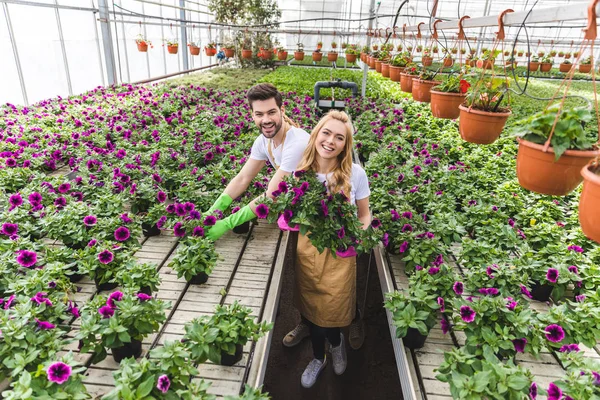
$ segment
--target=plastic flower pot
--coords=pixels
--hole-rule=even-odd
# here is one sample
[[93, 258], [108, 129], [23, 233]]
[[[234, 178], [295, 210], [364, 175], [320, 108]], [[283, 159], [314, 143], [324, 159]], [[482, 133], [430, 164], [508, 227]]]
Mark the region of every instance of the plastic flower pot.
[[294, 52], [294, 59], [298, 61], [303, 61], [304, 59], [304, 52]]
[[401, 67], [398, 67], [390, 65], [389, 68], [389, 77], [392, 81], [396, 82], [400, 82], [401, 76]]
[[146, 294], [146, 295], [150, 296], [152, 295], [152, 291], [150, 287], [149, 286], [145, 286], [141, 288], [140, 288], [139, 292], [142, 293]]
[[459, 127], [459, 131], [462, 139], [470, 143], [483, 144], [490, 144], [496, 141], [499, 137], [511, 112], [489, 112], [473, 109], [460, 105], [459, 108], [460, 112]]
[[213, 48], [205, 47], [205, 54], [210, 57], [215, 56], [216, 54], [216, 48]]
[[423, 335], [416, 329], [412, 328], [408, 328], [406, 336], [402, 340], [404, 345], [410, 349], [418, 349], [423, 347], [428, 336]]
[[147, 237], [157, 236], [160, 235], [161, 231], [160, 230], [156, 224], [152, 225], [148, 223], [143, 222], [142, 225], [142, 231], [144, 236]]
[[64, 243], [66, 247], [67, 247], [73, 250], [80, 250], [85, 248], [87, 244], [88, 243], [76, 242], [73, 242], [69, 243]]
[[232, 355], [222, 350], [221, 353], [221, 361], [220, 365], [228, 366], [232, 366], [241, 360], [243, 355], [243, 347], [241, 344], [237, 344], [236, 347], [235, 353]]
[[252, 57], [252, 50], [248, 50], [244, 49], [242, 51], [242, 58], [247, 59], [251, 59]]
[[137, 43], [137, 47], [139, 52], [147, 52], [148, 48], [148, 45], [149, 44], [141, 42], [143, 43]]
[[117, 287], [119, 283], [115, 282], [107, 282], [100, 284], [98, 278], [95, 278], [94, 281], [98, 292], [99, 291], [106, 291], [111, 290]]
[[196, 46], [190, 46], [189, 48], [191, 56], [192, 55], [196, 55], [196, 56], [200, 54], [200, 48]]
[[531, 71], [537, 71], [539, 67], [540, 63], [538, 62], [529, 62], [528, 66], [528, 70]]
[[323, 54], [324, 53], [318, 52], [314, 52], [313, 51], [312, 56], [313, 61], [318, 62], [322, 60]]
[[382, 71], [382, 63], [384, 63], [380, 60], [375, 60], [375, 68], [376, 72], [381, 73]]
[[345, 54], [345, 56], [347, 63], [355, 63], [357, 59], [357, 55], [355, 54]]
[[431, 97], [431, 108], [433, 116], [437, 118], [452, 119], [458, 118], [460, 114], [459, 106], [465, 101], [466, 94], [456, 93], [451, 93], [435, 91], [435, 88], [430, 91]]
[[225, 56], [228, 58], [234, 57], [235, 53], [235, 49], [225, 48], [227, 49], [224, 49]]
[[189, 283], [194, 284], [202, 284], [206, 283], [209, 277], [205, 272], [201, 272], [196, 275], [192, 277], [189, 281]]
[[582, 73], [590, 73], [592, 65], [590, 64], [580, 64], [579, 67], [579, 72]]
[[84, 274], [80, 274], [78, 273], [79, 269], [78, 269], [77, 265], [73, 265], [69, 267], [67, 271], [71, 273], [66, 275], [68, 276], [70, 282], [75, 283], [81, 280], [85, 276]]
[[177, 54], [178, 52], [178, 45], [168, 45], [167, 47], [168, 53], [173, 54]]
[[389, 67], [390, 67], [389, 63], [383, 63], [382, 66], [381, 70], [382, 72], [382, 76], [385, 77], [389, 78], [390, 76], [390, 71]]
[[539, 301], [544, 302], [549, 301], [553, 288], [553, 286], [546, 284], [541, 284], [537, 282], [535, 282], [532, 288], [531, 293], [533, 299]]
[[432, 57], [424, 56], [422, 58], [422, 64], [425, 66], [431, 66], [433, 61], [433, 59]]
[[338, 58], [338, 53], [336, 52], [330, 52], [327, 54], [327, 58], [329, 62], [336, 62]]
[[366, 53], [360, 53], [360, 60], [364, 63], [366, 63], [366, 57], [367, 57]]
[[233, 232], [237, 234], [247, 234], [250, 228], [250, 221], [248, 221], [246, 222], [233, 228]]
[[600, 244], [600, 175], [596, 174], [594, 170], [598, 166], [590, 163], [581, 170], [584, 182], [579, 204], [579, 219], [582, 230], [587, 237]]
[[377, 59], [373, 57], [370, 57], [370, 59], [368, 63], [369, 64], [369, 68], [371, 69], [375, 69], [376, 67], [376, 63]]
[[565, 73], [569, 72], [573, 67], [573, 65], [569, 63], [570, 64], [562, 63], [559, 66], [559, 71]]
[[408, 74], [401, 73], [401, 79], [400, 83], [401, 89], [403, 92], [410, 93], [412, 92], [412, 84], [413, 76]]
[[412, 96], [415, 101], [426, 102], [431, 102], [431, 95], [430, 91], [432, 87], [440, 84], [442, 82], [436, 81], [430, 81], [422, 80], [414, 77], [412, 85]]
[[552, 63], [541, 63], [540, 66], [540, 71], [543, 72], [550, 72], [552, 68]]
[[124, 346], [116, 348], [112, 348], [112, 352], [113, 358], [119, 364], [123, 359], [127, 358], [132, 357], [136, 359], [140, 357], [142, 350], [142, 343], [138, 340], [132, 339], [131, 343], [125, 343]]
[[284, 61], [282, 60], [287, 60], [288, 54], [288, 52], [286, 51], [279, 51], [277, 54], [278, 61], [279, 60]]
[[582, 182], [581, 169], [600, 154], [600, 150], [589, 150], [585, 151], [573, 150], [566, 150], [556, 162], [553, 147], [549, 147], [547, 152], [543, 151], [543, 145], [532, 143], [519, 137], [519, 144], [516, 167], [519, 184], [524, 188], [538, 193], [550, 195], [563, 196], [574, 190]]

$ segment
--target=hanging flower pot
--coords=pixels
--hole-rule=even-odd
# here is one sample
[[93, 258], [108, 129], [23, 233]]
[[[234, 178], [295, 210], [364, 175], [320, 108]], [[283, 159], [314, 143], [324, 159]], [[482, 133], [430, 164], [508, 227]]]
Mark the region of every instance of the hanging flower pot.
[[278, 60], [283, 61], [283, 60], [287, 60], [288, 54], [288, 52], [286, 51], [279, 51], [277, 54]]
[[434, 87], [430, 92], [431, 94], [431, 105], [432, 115], [437, 118], [452, 119], [458, 118], [460, 114], [459, 106], [465, 101], [466, 94], [446, 92], [436, 91]]
[[433, 81], [423, 80], [418, 78], [414, 78], [412, 84], [412, 96], [415, 101], [426, 102], [431, 102], [431, 95], [430, 91], [432, 87], [442, 83], [438, 81]]
[[267, 61], [272, 59], [273, 57], [273, 51], [271, 50], [263, 50], [262, 57], [263, 59]]
[[401, 90], [404, 92], [408, 93], [412, 93], [412, 87], [413, 83], [412, 81], [414, 76], [407, 74], [401, 73], [401, 78], [400, 82]]
[[377, 51], [379, 47], [379, 46], [375, 44], [375, 45], [372, 46], [373, 50]]
[[581, 172], [584, 182], [579, 204], [579, 220], [583, 233], [589, 238], [600, 244], [600, 169], [597, 161], [589, 164], [584, 167]]
[[148, 44], [145, 42], [138, 42], [137, 45], [138, 51], [141, 52], [147, 52], [148, 48]]
[[229, 58], [234, 57], [235, 53], [235, 49], [233, 48], [224, 48], [224, 52], [226, 57]]
[[369, 64], [369, 68], [371, 69], [375, 69], [376, 67], [376, 63], [377, 59], [373, 57], [371, 57], [368, 63]]
[[381, 73], [382, 71], [382, 61], [380, 60], [376, 60], [375, 62], [375, 66], [376, 72]]
[[361, 62], [366, 63], [367, 59], [367, 54], [363, 52], [360, 53], [360, 58]]
[[382, 72], [382, 76], [388, 78], [390, 77], [390, 64], [388, 63], [382, 63], [381, 72]]
[[400, 82], [401, 78], [401, 69], [403, 68], [390, 65], [389, 68], [389, 76], [392, 81], [396, 82]]
[[590, 73], [592, 65], [590, 64], [580, 64], [579, 67], [579, 72], [582, 73]]
[[599, 150], [566, 150], [556, 161], [553, 148], [549, 147], [547, 152], [543, 151], [544, 145], [537, 144], [518, 137], [519, 146], [517, 157], [517, 175], [520, 185], [526, 189], [542, 194], [563, 196], [574, 190], [582, 181], [581, 171], [583, 167], [600, 154]]
[[573, 68], [573, 66], [570, 62], [568, 63], [561, 63], [559, 66], [559, 71], [563, 73], [567, 73], [568, 72]]
[[173, 54], [177, 54], [178, 52], [178, 45], [174, 44], [176, 45], [168, 45], [167, 47], [168, 53]]
[[429, 56], [423, 56], [422, 59], [422, 64], [425, 66], [431, 66], [433, 61], [433, 58]]
[[312, 59], [317, 62], [321, 61], [323, 56], [323, 53], [319, 52], [313, 52], [312, 55]]
[[539, 67], [539, 62], [529, 62], [528, 66], [528, 70], [534, 72], [532, 71], [537, 71]]
[[542, 62], [541, 64], [540, 62], [540, 71], [543, 72], [547, 72], [551, 71], [552, 67], [552, 63], [546, 63]]
[[445, 68], [450, 67], [454, 64], [454, 60], [452, 58], [448, 57], [443, 59], [443, 65]]
[[215, 56], [216, 54], [216, 48], [212, 47], [205, 47], [205, 54], [210, 57]]
[[196, 56], [200, 54], [200, 48], [198, 46], [194, 46], [190, 45], [189, 48], [191, 56], [192, 55], [196, 55]]
[[476, 61], [476, 64], [477, 68], [489, 69], [493, 69], [494, 61], [495, 60], [486, 60], [480, 59]]
[[460, 112], [459, 127], [459, 131], [462, 139], [470, 143], [483, 144], [490, 144], [496, 141], [499, 137], [511, 112], [490, 112], [478, 110], [460, 105], [459, 108]]
[[252, 57], [252, 50], [243, 49], [242, 52], [242, 58], [247, 59], [251, 59]]
[[338, 53], [336, 52], [328, 52], [328, 53], [327, 57], [329, 62], [336, 62], [338, 58]]
[[294, 52], [294, 59], [297, 61], [303, 61], [304, 59], [304, 52], [301, 52], [298, 51]]
[[357, 55], [355, 54], [347, 54], [346, 52], [345, 56], [347, 63], [355, 63], [357, 59]]

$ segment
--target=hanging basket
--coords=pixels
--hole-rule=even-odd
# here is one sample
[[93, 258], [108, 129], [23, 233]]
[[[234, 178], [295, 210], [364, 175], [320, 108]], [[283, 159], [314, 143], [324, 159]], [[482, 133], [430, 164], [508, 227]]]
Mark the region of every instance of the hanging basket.
[[234, 57], [235, 53], [235, 49], [229, 48], [225, 48], [224, 51], [225, 55], [227, 58], [231, 58]]
[[459, 106], [463, 103], [466, 97], [466, 94], [456, 93], [441, 92], [433, 90], [434, 88], [430, 91], [431, 95], [431, 105], [432, 115], [437, 118], [452, 119], [458, 118], [460, 114]]
[[574, 190], [582, 181], [581, 169], [600, 154], [600, 150], [566, 150], [556, 162], [553, 147], [549, 147], [547, 152], [543, 151], [544, 145], [537, 144], [518, 138], [519, 143], [516, 168], [519, 184], [526, 189], [542, 194], [563, 196]]
[[394, 82], [400, 82], [401, 78], [401, 71], [402, 69], [403, 68], [390, 65], [389, 68], [389, 75], [390, 79]]
[[178, 52], [178, 45], [168, 45], [167, 47], [168, 53], [173, 54], [177, 54]]
[[489, 112], [473, 109], [460, 105], [459, 108], [460, 112], [459, 127], [459, 131], [462, 139], [468, 142], [478, 144], [490, 144], [496, 141], [499, 137], [511, 112]]
[[303, 61], [304, 59], [304, 52], [294, 52], [294, 59], [297, 61]]
[[540, 63], [538, 62], [529, 62], [528, 66], [528, 70], [534, 72], [532, 71], [537, 71], [539, 67]]
[[371, 69], [375, 69], [376, 67], [376, 63], [377, 59], [373, 57], [370, 57], [370, 60], [368, 62], [370, 70]]
[[212, 48], [206, 47], [204, 49], [207, 56], [211, 57], [216, 55], [216, 48]]
[[431, 95], [430, 91], [432, 87], [440, 84], [440, 81], [430, 81], [422, 80], [414, 77], [412, 84], [412, 96], [415, 101], [426, 102], [431, 102]]
[[401, 73], [401, 78], [400, 82], [401, 90], [404, 92], [408, 93], [412, 93], [413, 77], [412, 75]]
[[550, 72], [552, 68], [552, 63], [540, 63], [540, 71], [543, 72]]
[[313, 51], [312, 56], [313, 61], [318, 62], [322, 60], [323, 54], [324, 53], [318, 52], [314, 52]]
[[200, 48], [196, 46], [189, 46], [190, 54], [196, 56], [200, 54]]
[[273, 57], [273, 51], [271, 50], [263, 50], [262, 54], [262, 58], [267, 61], [272, 59]]
[[355, 54], [345, 54], [346, 62], [349, 63], [355, 63], [357, 59], [357, 55]]
[[286, 51], [279, 51], [277, 54], [278, 60], [283, 61], [283, 60], [287, 60], [288, 54], [288, 52]]
[[579, 67], [579, 72], [582, 73], [590, 73], [591, 71], [592, 65], [590, 64], [580, 64]]
[[573, 64], [569, 63], [561, 63], [559, 66], [559, 71], [563, 73], [567, 73], [568, 72], [573, 68]]
[[381, 73], [382, 71], [382, 63], [384, 63], [380, 60], [376, 60], [375, 62], [375, 66], [376, 72]]
[[148, 48], [148, 44], [144, 42], [139, 42], [141, 43], [137, 43], [137, 47], [139, 52], [147, 52]]
[[252, 50], [243, 49], [242, 52], [242, 58], [247, 59], [251, 59], [253, 54], [252, 51]]
[[382, 76], [388, 78], [390, 77], [390, 67], [389, 63], [382, 63], [382, 69], [381, 67], [382, 72]]
[[444, 58], [443, 63], [443, 67], [445, 67], [445, 68], [453, 66], [454, 62], [455, 61], [451, 58]]
[[600, 175], [595, 172], [599, 171], [598, 162], [592, 162], [584, 167], [581, 172], [584, 182], [579, 204], [579, 220], [583, 232], [587, 237], [600, 244]]
[[338, 58], [338, 53], [336, 52], [330, 52], [327, 54], [327, 58], [329, 62], [336, 62]]
[[433, 62], [433, 58], [432, 57], [424, 56], [422, 58], [422, 62], [423, 66], [431, 66]]

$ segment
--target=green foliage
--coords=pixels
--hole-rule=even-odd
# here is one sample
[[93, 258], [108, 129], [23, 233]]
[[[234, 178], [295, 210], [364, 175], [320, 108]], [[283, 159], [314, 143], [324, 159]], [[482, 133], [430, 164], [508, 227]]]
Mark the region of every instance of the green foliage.
[[214, 247], [214, 242], [206, 238], [202, 237], [187, 236], [179, 243], [175, 254], [169, 266], [177, 273], [178, 278], [184, 277], [188, 281], [198, 274], [203, 273], [210, 275], [217, 262], [218, 256]]
[[386, 299], [383, 306], [392, 313], [393, 323], [396, 328], [396, 333], [397, 337], [402, 338], [406, 336], [409, 328], [418, 330], [421, 334], [426, 336], [435, 324], [436, 318], [436, 313], [439, 308], [435, 295], [423, 296], [419, 296], [415, 294], [406, 294], [402, 292], [397, 291], [386, 293]]

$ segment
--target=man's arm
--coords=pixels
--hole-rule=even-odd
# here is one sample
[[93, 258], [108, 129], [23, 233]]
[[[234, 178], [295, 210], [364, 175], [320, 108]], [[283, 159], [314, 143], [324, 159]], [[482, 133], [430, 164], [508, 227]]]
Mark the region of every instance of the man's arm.
[[247, 189], [251, 182], [265, 165], [265, 161], [249, 158], [240, 171], [230, 182], [223, 192], [228, 195], [233, 199], [237, 198]]

